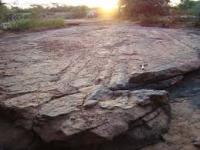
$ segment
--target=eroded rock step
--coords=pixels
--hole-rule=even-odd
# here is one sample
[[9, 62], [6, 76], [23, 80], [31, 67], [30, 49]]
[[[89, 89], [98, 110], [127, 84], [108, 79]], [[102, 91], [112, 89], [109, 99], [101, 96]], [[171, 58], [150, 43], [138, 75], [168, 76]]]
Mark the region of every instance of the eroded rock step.
[[[165, 89], [176, 84], [180, 82], [184, 77], [186, 75], [189, 73], [198, 71], [200, 68], [200, 62], [199, 60], [197, 61], [191, 61], [181, 65], [169, 67], [165, 68], [166, 69], [160, 68], [150, 71], [146, 71], [132, 74], [126, 77], [126, 79], [122, 80], [117, 79], [115, 83], [111, 84], [110, 87], [112, 90], [127, 89], [132, 89], [130, 90], [137, 89]], [[121, 78], [121, 75], [118, 77]]]

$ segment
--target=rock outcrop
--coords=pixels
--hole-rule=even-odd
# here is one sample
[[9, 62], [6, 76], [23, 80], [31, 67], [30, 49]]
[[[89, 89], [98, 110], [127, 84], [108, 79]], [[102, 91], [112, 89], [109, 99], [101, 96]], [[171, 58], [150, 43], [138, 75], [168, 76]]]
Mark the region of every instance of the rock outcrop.
[[[104, 25], [92, 25], [80, 26], [65, 29], [12, 36], [6, 36], [0, 39], [0, 141], [0, 148], [8, 148], [20, 150], [29, 148], [33, 150], [44, 149], [63, 149], [120, 150], [129, 149], [134, 150], [162, 139], [161, 135], [168, 130], [170, 119], [170, 110], [168, 93], [166, 88], [176, 84], [182, 80], [187, 73], [200, 69], [200, 61], [198, 55], [199, 41], [200, 37], [189, 31], [169, 29], [148, 28], [144, 28], [121, 23], [122, 24]], [[179, 41], [180, 36], [183, 40]]]

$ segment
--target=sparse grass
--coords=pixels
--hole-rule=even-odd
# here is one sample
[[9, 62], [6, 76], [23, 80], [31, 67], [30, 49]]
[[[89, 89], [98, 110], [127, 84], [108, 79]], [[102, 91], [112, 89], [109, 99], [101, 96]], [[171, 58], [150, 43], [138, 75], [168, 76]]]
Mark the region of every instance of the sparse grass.
[[4, 35], [4, 31], [0, 29], [0, 37]]
[[51, 29], [64, 27], [65, 25], [65, 23], [63, 19], [47, 19], [49, 20], [45, 19], [44, 20], [38, 19], [20, 19], [22, 20], [18, 20], [16, 21], [10, 22], [10, 27], [6, 30], [13, 31], [20, 31], [35, 30], [33, 31], [38, 30]]
[[140, 17], [139, 19], [140, 25], [145, 26], [152, 26], [165, 27], [169, 27], [170, 23], [171, 25], [171, 21], [170, 19], [166, 17], [156, 16], [153, 16], [149, 17]]
[[198, 20], [195, 24], [195, 27], [200, 28], [200, 18], [199, 21]]
[[185, 16], [187, 17], [175, 16], [165, 16], [167, 17], [159, 16], [153, 16], [149, 17], [140, 17], [139, 20], [139, 24], [143, 26], [152, 27], [159, 27], [176, 28], [192, 28], [194, 27], [199, 28], [200, 26], [200, 21], [198, 21], [193, 17], [194, 18], [190, 17]]

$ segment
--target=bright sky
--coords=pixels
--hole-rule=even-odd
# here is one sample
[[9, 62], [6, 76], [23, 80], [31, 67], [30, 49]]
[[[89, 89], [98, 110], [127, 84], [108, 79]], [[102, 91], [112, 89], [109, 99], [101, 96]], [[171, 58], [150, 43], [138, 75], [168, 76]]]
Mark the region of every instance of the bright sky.
[[[33, 4], [48, 5], [52, 4], [53, 3], [63, 4], [70, 5], [86, 5], [92, 7], [98, 6], [103, 7], [112, 7], [117, 4], [117, 0], [1, 0], [6, 3], [10, 4], [14, 5], [13, 4], [21, 7], [25, 7], [29, 6]], [[173, 5], [176, 4], [177, 4], [181, 1], [179, 0], [171, 0]]]

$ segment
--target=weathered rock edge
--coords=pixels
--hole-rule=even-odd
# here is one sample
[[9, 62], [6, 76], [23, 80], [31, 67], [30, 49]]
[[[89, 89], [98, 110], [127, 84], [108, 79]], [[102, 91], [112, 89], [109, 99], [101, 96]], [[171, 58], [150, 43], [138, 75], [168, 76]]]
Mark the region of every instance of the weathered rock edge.
[[[32, 149], [40, 149], [36, 146], [47, 143], [51, 145], [50, 149], [62, 148], [89, 149], [134, 149], [159, 140], [162, 134], [167, 131], [170, 120], [170, 113], [169, 100], [167, 92], [162, 90], [147, 90], [141, 89], [146, 87], [154, 89], [151, 85], [160, 89], [159, 84], [164, 85], [163, 87], [167, 87], [176, 84], [177, 78], [181, 80], [185, 74], [200, 69], [200, 62], [190, 62], [190, 63], [167, 69], [141, 73], [131, 75], [126, 86], [127, 89], [116, 87], [99, 86], [91, 92], [88, 96], [83, 98], [81, 94], [74, 94], [56, 99], [49, 102], [38, 107], [16, 107], [5, 101], [2, 101], [0, 105], [1, 119], [1, 135], [11, 135], [8, 137], [2, 137], [0, 142], [2, 145], [14, 147], [14, 149], [25, 149], [31, 145]], [[79, 103], [73, 105], [67, 102], [75, 100]], [[23, 139], [19, 144], [18, 138]], [[167, 81], [167, 86], [164, 86]], [[54, 105], [57, 110], [54, 110]], [[134, 90], [138, 88], [139, 86], [139, 90]], [[65, 105], [65, 103], [70, 105]]]
[[[163, 67], [159, 67], [151, 70], [149, 71], [144, 71], [133, 73], [124, 77], [117, 78], [116, 80], [109, 85], [109, 88], [113, 90], [128, 89], [142, 89], [146, 88], [155, 89], [164, 89], [168, 87], [172, 86], [183, 79], [184, 76], [189, 73], [192, 72], [196, 71], [200, 69], [200, 60], [196, 60], [198, 61], [190, 61], [186, 63], [180, 64], [176, 66], [169, 66], [167, 65]], [[120, 79], [122, 78], [123, 80]]]

